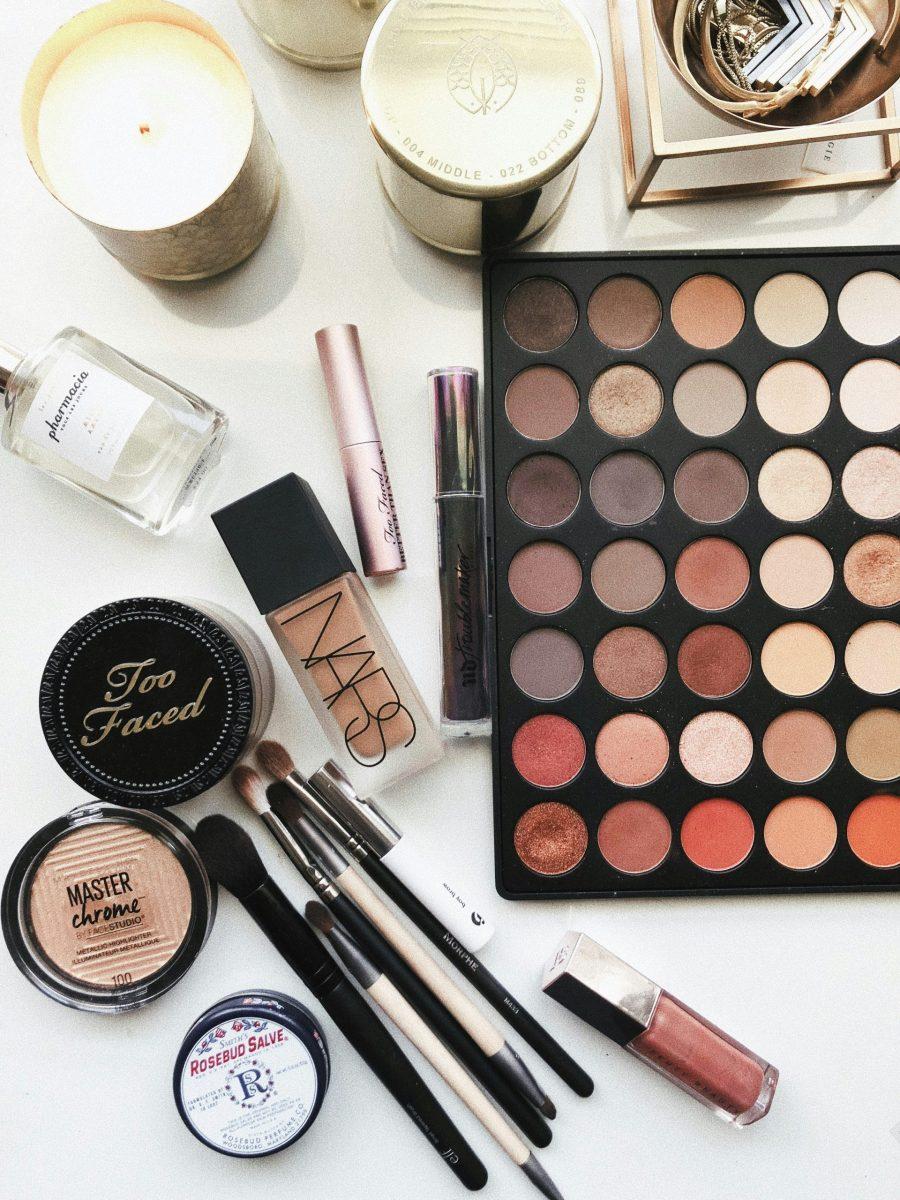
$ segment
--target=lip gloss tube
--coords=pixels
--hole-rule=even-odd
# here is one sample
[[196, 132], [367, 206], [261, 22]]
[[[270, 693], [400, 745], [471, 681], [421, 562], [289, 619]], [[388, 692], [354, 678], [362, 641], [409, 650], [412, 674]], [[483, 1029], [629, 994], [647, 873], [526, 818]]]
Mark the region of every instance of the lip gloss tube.
[[491, 724], [486, 645], [487, 595], [484, 498], [481, 457], [481, 421], [477, 371], [466, 366], [432, 370], [428, 375], [433, 414], [436, 479], [436, 503], [442, 662], [441, 729], [446, 737], [490, 736]]
[[333, 422], [338, 435], [341, 457], [364, 573], [368, 577], [388, 575], [405, 569], [406, 562], [388, 470], [364, 365], [357, 327], [349, 323], [320, 328], [315, 337], [329, 398]]
[[545, 970], [542, 989], [577, 1015], [681, 1088], [724, 1120], [740, 1127], [757, 1122], [769, 1112], [779, 1076], [778, 1070], [583, 933], [569, 931]]

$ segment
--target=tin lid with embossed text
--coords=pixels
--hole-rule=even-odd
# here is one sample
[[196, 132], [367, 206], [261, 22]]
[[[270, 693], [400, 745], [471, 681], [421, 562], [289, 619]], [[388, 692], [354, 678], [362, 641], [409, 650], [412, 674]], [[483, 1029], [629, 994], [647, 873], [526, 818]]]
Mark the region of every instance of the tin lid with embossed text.
[[458, 196], [480, 198], [516, 195], [555, 177], [576, 157], [594, 126], [601, 98], [601, 67], [596, 40], [586, 20], [570, 0], [524, 0], [512, 6], [503, 0], [469, 0], [463, 6], [451, 0], [393, 0], [382, 13], [369, 39], [362, 63], [361, 81], [364, 104], [372, 133], [384, 152], [411, 175], [439, 191]]
[[235, 633], [201, 609], [174, 599], [134, 598], [105, 605], [84, 616], [64, 634], [51, 653], [40, 684], [40, 718], [46, 741], [61, 768], [82, 788], [101, 799], [122, 805], [154, 809], [187, 801], [222, 780], [240, 756], [253, 729], [257, 705], [254, 671]]

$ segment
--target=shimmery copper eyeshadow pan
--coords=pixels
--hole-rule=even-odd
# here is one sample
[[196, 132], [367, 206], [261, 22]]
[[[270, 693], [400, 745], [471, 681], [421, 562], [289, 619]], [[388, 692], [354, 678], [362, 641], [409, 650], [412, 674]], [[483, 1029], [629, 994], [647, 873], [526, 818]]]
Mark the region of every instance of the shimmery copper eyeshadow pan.
[[486, 483], [492, 587], [491, 628], [497, 888], [511, 899], [900, 889], [900, 540], [894, 527], [900, 506], [900, 249], [815, 250], [790, 252], [503, 255], [485, 266]]

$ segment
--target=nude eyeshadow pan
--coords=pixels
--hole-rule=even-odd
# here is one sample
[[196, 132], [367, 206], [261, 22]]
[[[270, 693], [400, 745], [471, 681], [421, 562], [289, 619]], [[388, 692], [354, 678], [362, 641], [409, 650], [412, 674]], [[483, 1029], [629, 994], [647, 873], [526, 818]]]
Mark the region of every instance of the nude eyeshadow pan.
[[497, 888], [506, 898], [563, 898], [900, 888], [900, 536], [900, 252], [889, 249], [816, 250], [781, 253], [503, 255], [485, 266], [485, 373], [488, 452], [488, 528], [493, 590], [494, 799]]

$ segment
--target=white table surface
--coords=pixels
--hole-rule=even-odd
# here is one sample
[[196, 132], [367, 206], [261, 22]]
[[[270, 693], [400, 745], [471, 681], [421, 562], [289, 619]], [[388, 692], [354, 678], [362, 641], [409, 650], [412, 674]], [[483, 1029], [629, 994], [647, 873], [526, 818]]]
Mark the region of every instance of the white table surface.
[[[560, 1108], [553, 1145], [539, 1155], [569, 1200], [722, 1200], [894, 1200], [900, 1191], [900, 1057], [896, 896], [866, 895], [513, 904], [493, 895], [489, 749], [479, 743], [451, 748], [443, 763], [385, 798], [396, 819], [470, 888], [488, 896], [500, 930], [485, 961], [578, 1058], [597, 1081], [591, 1100], [578, 1099], [546, 1069], [539, 1070]], [[482, 361], [479, 265], [432, 252], [397, 224], [380, 197], [354, 73], [328, 75], [296, 67], [261, 44], [231, 0], [195, 0], [195, 7], [224, 33], [245, 64], [284, 162], [286, 185], [273, 228], [256, 257], [226, 278], [188, 286], [153, 284], [130, 275], [43, 189], [25, 160], [16, 113], [22, 78], [42, 39], [81, 6], [77, 0], [5, 4], [0, 14], [2, 179], [0, 190], [1, 337], [34, 348], [66, 324], [79, 325], [221, 406], [231, 417], [228, 457], [208, 510], [291, 470], [307, 476], [354, 554], [353, 526], [311, 336], [330, 322], [355, 321], [361, 330], [409, 558], [406, 575], [373, 591], [377, 604], [426, 697], [436, 707], [438, 678], [431, 446], [424, 385], [426, 370], [441, 363]], [[171, 1069], [182, 1035], [199, 1012], [228, 992], [263, 986], [304, 996], [304, 989], [231, 896], [222, 895], [216, 926], [199, 960], [173, 992], [136, 1014], [109, 1018], [69, 1011], [37, 993], [0, 951], [5, 1034], [0, 1077], [0, 1194], [18, 1198], [209, 1200], [219, 1195], [365, 1197], [369, 1200], [453, 1199], [465, 1193], [331, 1026], [334, 1077], [321, 1117], [299, 1145], [269, 1159], [241, 1163], [207, 1151], [185, 1131], [171, 1099]], [[4, 454], [0, 479], [3, 524], [1, 713], [2, 867], [37, 828], [86, 798], [59, 770], [43, 743], [37, 712], [38, 681], [49, 650], [71, 622], [103, 602], [139, 594], [207, 597], [240, 612], [262, 630], [273, 653], [279, 687], [272, 728], [308, 770], [325, 758], [324, 740], [204, 512], [174, 538], [153, 539]], [[539, 993], [540, 969], [565, 929], [587, 931], [779, 1066], [783, 1075], [770, 1116], [745, 1132], [732, 1129]], [[625, 212], [612, 91], [609, 87], [568, 211], [534, 249], [676, 248], [892, 242], [897, 239], [900, 189]], [[537, 1195], [424, 1064], [423, 1068], [490, 1170], [489, 1194], [509, 1200]], [[245, 818], [224, 784], [179, 812], [193, 821], [218, 809]], [[259, 844], [277, 877], [302, 900], [304, 888], [259, 829]], [[609, 62], [606, 23], [597, 0], [589, 6]]]

